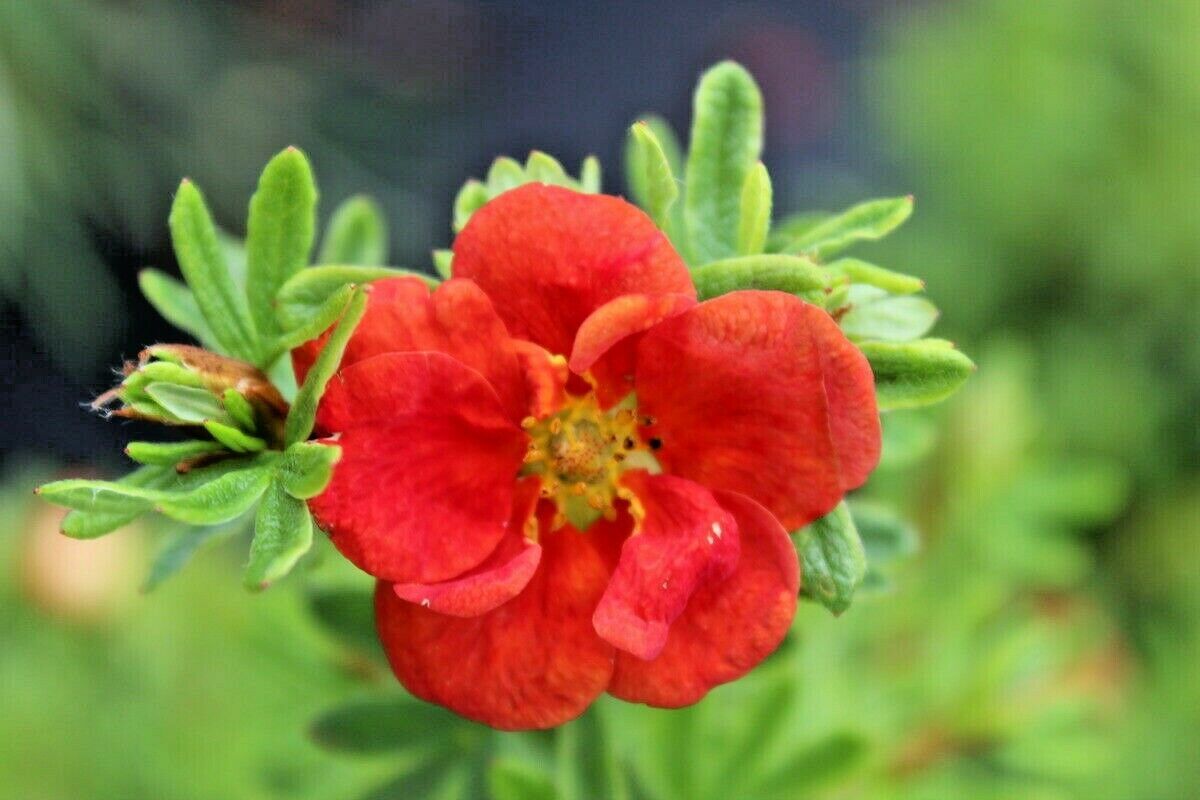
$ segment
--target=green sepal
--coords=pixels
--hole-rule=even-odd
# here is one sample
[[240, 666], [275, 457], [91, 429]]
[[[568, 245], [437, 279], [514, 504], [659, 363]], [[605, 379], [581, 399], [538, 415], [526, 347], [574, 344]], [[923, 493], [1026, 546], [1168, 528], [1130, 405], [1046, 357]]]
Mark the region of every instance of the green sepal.
[[310, 728], [310, 736], [317, 745], [329, 751], [362, 754], [377, 754], [386, 753], [397, 755], [407, 752], [427, 752], [451, 747], [453, 741], [471, 725], [445, 709], [401, 695], [394, 697], [354, 701], [337, 707], [321, 715]]
[[779, 254], [764, 254], [736, 257], [710, 262], [694, 269], [691, 273], [700, 299], [709, 299], [731, 291], [746, 289], [762, 289], [777, 290], [797, 294], [821, 290], [828, 286], [829, 276], [824, 270], [805, 257]]
[[910, 217], [913, 207], [913, 199], [910, 195], [905, 197], [880, 199], [863, 202], [823, 220], [792, 239], [782, 248], [783, 252], [808, 254], [820, 260], [825, 260], [840, 253], [860, 241], [878, 240], [897, 228]]
[[670, 210], [679, 197], [678, 182], [672, 171], [664, 151], [650, 127], [645, 122], [639, 122], [630, 127], [630, 145], [627, 157], [630, 164], [629, 172], [632, 179], [636, 180], [634, 193], [637, 200], [661, 229], [666, 230], [670, 227]]
[[252, 362], [258, 358], [257, 333], [244, 297], [233, 280], [217, 237], [217, 233], [202, 195], [194, 184], [185, 179], [180, 185], [173, 204], [169, 219], [172, 241], [182, 273], [214, 338], [224, 353]]
[[314, 242], [317, 191], [310, 166], [304, 154], [295, 147], [289, 147], [272, 158], [261, 173], [257, 189], [250, 202], [245, 246], [247, 263], [246, 294], [256, 331], [267, 341], [280, 331], [274, 307], [277, 292], [288, 280], [307, 266]]
[[180, 364], [167, 360], [157, 360], [142, 364], [130, 378], [137, 378], [141, 379], [143, 386], [152, 383], [166, 383], [199, 389], [203, 387], [203, 379], [197, 372], [188, 369]]
[[917, 339], [929, 332], [939, 316], [938, 308], [926, 298], [912, 295], [894, 296], [877, 287], [858, 284], [850, 287], [846, 300], [850, 308], [839, 318], [839, 324], [845, 334], [853, 340], [875, 340], [901, 342]]
[[591, 194], [599, 193], [602, 188], [602, 169], [599, 159], [593, 155], [588, 155], [581, 164], [578, 182], [578, 187], [581, 192]]
[[204, 427], [214, 439], [232, 452], [241, 454], [259, 452], [266, 448], [266, 442], [262, 439], [247, 433], [236, 427], [211, 420], [203, 422]]
[[287, 492], [277, 478], [266, 489], [256, 515], [254, 537], [251, 545], [249, 562], [244, 577], [246, 588], [260, 590], [287, 574], [301, 557], [310, 549], [313, 539], [313, 523], [307, 504]]
[[257, 429], [256, 413], [250, 402], [234, 388], [227, 388], [222, 395], [222, 401], [226, 411], [238, 426], [244, 431], [251, 432]]
[[753, 255], [762, 253], [766, 245], [770, 228], [772, 205], [772, 186], [769, 174], [764, 164], [760, 161], [748, 173], [741, 192], [740, 209], [737, 243], [738, 255]]
[[509, 156], [501, 156], [494, 160], [487, 174], [485, 181], [489, 198], [494, 198], [504, 192], [522, 185], [527, 182], [524, 170], [519, 162]]
[[434, 269], [438, 276], [445, 280], [451, 279], [452, 269], [453, 251], [448, 249], [436, 249], [432, 251], [432, 258]]
[[188, 423], [201, 424], [209, 420], [225, 423], [233, 423], [219, 399], [206, 390], [169, 383], [151, 383], [146, 385], [144, 391], [152, 400], [164, 408], [173, 416]]
[[[552, 776], [542, 769], [525, 761], [510, 757], [493, 760], [487, 770], [487, 785], [492, 800], [559, 800], [560, 796], [555, 787]], [[591, 754], [593, 758], [601, 754]]]
[[324, 265], [303, 270], [286, 283], [277, 294], [277, 313], [284, 330], [291, 331], [306, 324], [319, 313], [331, 296], [348, 284], [362, 285], [378, 280], [396, 277], [411, 277], [419, 279], [432, 289], [441, 282], [427, 274], [399, 268], [344, 265]]
[[388, 233], [386, 220], [381, 209], [373, 199], [365, 195], [357, 195], [344, 201], [333, 213], [323, 238], [317, 261], [321, 264], [341, 264], [363, 266], [378, 266], [386, 264], [388, 255]]
[[240, 462], [236, 467], [190, 491], [161, 493], [156, 500], [156, 510], [173, 519], [195, 525], [211, 525], [230, 521], [250, 509], [267, 488], [274, 470], [275, 453], [261, 453], [253, 459]]
[[924, 339], [907, 343], [865, 342], [858, 345], [870, 363], [874, 374], [878, 406], [881, 411], [893, 409], [913, 408], [940, 402], [959, 389], [976, 368], [971, 360], [953, 347], [953, 343], [938, 339]]
[[206, 347], [217, 350], [217, 340], [203, 315], [192, 291], [185, 284], [158, 270], [151, 268], [140, 270], [138, 277], [139, 287], [147, 300], [161, 316], [175, 327], [189, 334]]
[[843, 500], [833, 511], [793, 534], [802, 563], [803, 584], [801, 594], [823, 604], [835, 614], [840, 614], [848, 608], [855, 592], [865, 575], [867, 566], [865, 550], [848, 507]]
[[559, 161], [551, 156], [541, 151], [532, 150], [527, 158], [524, 170], [526, 180], [571, 188], [576, 188], [577, 184], [574, 179], [569, 176]]
[[222, 452], [225, 448], [220, 442], [205, 440], [190, 440], [188, 441], [163, 443], [138, 441], [130, 442], [125, 449], [126, 455], [136, 462], [147, 465], [174, 466], [183, 461], [206, 455]]
[[453, 227], [455, 232], [461, 231], [466, 225], [472, 215], [490, 199], [488, 187], [478, 180], [471, 179], [466, 181], [456, 196], [453, 209]]
[[298, 499], [308, 499], [319, 495], [327, 486], [332, 476], [333, 467], [341, 457], [341, 449], [338, 445], [313, 442], [297, 442], [286, 450], [280, 464], [279, 481], [287, 492]]
[[919, 278], [883, 268], [855, 258], [843, 258], [829, 263], [827, 267], [830, 271], [845, 276], [853, 283], [870, 285], [898, 295], [912, 294], [921, 291], [925, 288], [925, 282]]
[[309, 370], [303, 383], [300, 387], [285, 422], [285, 444], [289, 446], [308, 438], [315, 423], [316, 408], [328, 382], [337, 369], [350, 336], [365, 312], [367, 301], [367, 294], [362, 286], [356, 290], [340, 320]]
[[[97, 538], [127, 525], [151, 509], [151, 503], [132, 499], [124, 508], [105, 511], [71, 510], [63, 520], [61, 528], [64, 535], [78, 539], [88, 539]], [[175, 478], [175, 472], [172, 465], [147, 465], [137, 469], [116, 482], [128, 486], [148, 488], [165, 484]], [[51, 502], [55, 502], [52, 498], [39, 491], [44, 498]]]
[[694, 96], [692, 128], [686, 169], [685, 219], [691, 254], [700, 264], [736, 255], [742, 191], [747, 176], [760, 157], [762, 146], [763, 116], [762, 98], [758, 86], [746, 70], [735, 62], [725, 61], [711, 68], [702, 75]]

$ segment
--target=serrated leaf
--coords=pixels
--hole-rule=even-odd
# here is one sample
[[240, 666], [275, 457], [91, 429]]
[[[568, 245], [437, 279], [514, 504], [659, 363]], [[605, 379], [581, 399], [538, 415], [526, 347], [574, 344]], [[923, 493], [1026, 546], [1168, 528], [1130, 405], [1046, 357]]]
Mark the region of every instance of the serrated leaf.
[[860, 203], [813, 226], [791, 240], [782, 250], [788, 253], [805, 253], [823, 261], [840, 253], [857, 242], [880, 239], [901, 225], [912, 214], [913, 200], [912, 195], [903, 197], [878, 199]]
[[467, 180], [456, 196], [453, 211], [453, 227], [455, 232], [461, 231], [466, 225], [472, 215], [490, 199], [488, 187], [478, 180]]
[[[67, 514], [62, 523], [62, 532], [71, 538], [84, 539], [96, 538], [118, 529], [130, 523], [152, 508], [149, 502], [131, 502], [124, 509], [103, 511], [73, 510]], [[148, 465], [139, 468], [122, 478], [117, 482], [125, 485], [146, 488], [157, 486], [174, 478], [175, 474], [172, 465]], [[40, 492], [48, 501], [55, 502]]]
[[206, 347], [211, 348], [216, 347], [216, 339], [202, 313], [191, 290], [185, 284], [158, 270], [151, 268], [140, 270], [138, 277], [139, 285], [144, 296], [161, 316], [175, 327], [189, 334]]
[[380, 266], [386, 264], [388, 253], [388, 236], [387, 225], [382, 210], [372, 198], [364, 195], [357, 195], [346, 200], [334, 211], [323, 239], [318, 258], [319, 264], [341, 264], [363, 266]]
[[894, 294], [903, 295], [911, 294], [924, 290], [925, 282], [918, 278], [886, 269], [855, 258], [842, 258], [828, 264], [827, 268], [832, 272], [846, 276], [851, 282], [873, 286]]
[[702, 76], [694, 97], [692, 130], [686, 169], [685, 219], [691, 252], [698, 264], [733, 256], [737, 253], [738, 231], [742, 190], [746, 177], [760, 157], [762, 145], [763, 112], [761, 95], [755, 81], [744, 68], [727, 60], [711, 68]]
[[487, 190], [491, 199], [500, 194], [524, 184], [526, 180], [525, 172], [520, 164], [510, 157], [502, 156], [495, 159], [489, 169], [486, 179]]
[[709, 299], [731, 291], [743, 289], [762, 289], [777, 290], [797, 294], [822, 289], [828, 284], [828, 274], [810, 260], [804, 257], [776, 254], [764, 254], [737, 257], [710, 262], [693, 270], [692, 275], [700, 299]]
[[355, 289], [355, 285], [347, 283], [336, 289], [308, 319], [298, 326], [290, 329], [277, 340], [274, 346], [275, 352], [281, 355], [303, 344], [320, 336], [334, 324], [344, 311]]
[[365, 312], [367, 301], [366, 293], [360, 287], [355, 292], [340, 320], [308, 372], [303, 384], [299, 389], [285, 422], [285, 444], [289, 446], [308, 438], [314, 426], [317, 406], [328, 382], [337, 369], [350, 336]]
[[280, 330], [275, 311], [276, 295], [284, 283], [307, 266], [314, 240], [317, 191], [307, 157], [296, 147], [289, 147], [272, 158], [263, 170], [249, 208], [246, 243], [247, 271], [246, 293], [252, 318], [259, 335], [268, 339], [278, 334]]
[[307, 593], [309, 612], [319, 624], [339, 639], [365, 651], [382, 653], [374, 621], [374, 602], [372, 593], [368, 590], [338, 587], [311, 588]]
[[852, 339], [901, 342], [914, 340], [924, 335], [933, 327], [939, 315], [938, 309], [927, 298], [915, 296], [894, 296], [874, 286], [855, 285], [850, 287], [847, 298], [849, 310], [841, 316], [839, 323], [844, 333]]
[[225, 447], [218, 442], [205, 440], [191, 440], [187, 441], [162, 443], [138, 441], [130, 442], [125, 449], [126, 456], [139, 463], [148, 465], [173, 466], [183, 461], [223, 451]]
[[313, 535], [312, 519], [306, 504], [287, 493], [279, 481], [275, 480], [267, 487], [255, 518], [255, 531], [250, 551], [250, 558], [244, 578], [246, 587], [257, 590], [262, 589], [287, 574], [312, 545]]
[[488, 769], [487, 778], [488, 787], [492, 800], [557, 800], [560, 796], [555, 788], [552, 778], [541, 769], [535, 766], [513, 758], [501, 758], [492, 762]]
[[266, 448], [266, 442], [261, 438], [248, 434], [236, 427], [211, 420], [203, 422], [204, 427], [215, 440], [234, 453], [249, 453], [260, 452]]
[[450, 280], [452, 273], [452, 269], [453, 251], [446, 249], [437, 249], [432, 251], [432, 258], [435, 271], [442, 279]]
[[258, 357], [257, 334], [244, 297], [235, 285], [217, 239], [217, 233], [202, 195], [197, 187], [187, 179], [180, 185], [173, 204], [169, 221], [173, 244], [182, 273], [214, 338], [225, 353], [252, 362]]
[[264, 453], [190, 491], [163, 493], [156, 498], [156, 509], [166, 516], [179, 521], [197, 525], [212, 525], [229, 521], [249, 510], [264, 492], [270, 482], [274, 467], [274, 454]]
[[341, 457], [341, 448], [336, 445], [313, 442], [299, 442], [287, 448], [280, 463], [279, 480], [287, 492], [296, 498], [304, 500], [317, 496], [326, 488], [332, 476], [333, 467]]
[[974, 370], [974, 364], [948, 341], [937, 339], [924, 339], [909, 343], [866, 342], [859, 345], [871, 365], [875, 378], [878, 405], [881, 411], [893, 409], [912, 408], [940, 402], [958, 390]]
[[855, 592], [866, 571], [865, 551], [847, 505], [843, 500], [833, 511], [795, 533], [796, 546], [802, 562], [802, 594], [823, 604], [835, 614], [840, 614], [848, 608]]
[[392, 754], [429, 752], [449, 748], [456, 732], [470, 726], [465, 721], [440, 707], [403, 696], [393, 698], [364, 700], [348, 703], [326, 712], [315, 721], [310, 730], [311, 737], [322, 748], [336, 752], [359, 753], [388, 753]]
[[600, 193], [602, 186], [602, 171], [599, 159], [589, 154], [582, 162], [578, 181], [580, 191], [587, 193]]
[[679, 194], [676, 180], [662, 147], [647, 124], [640, 122], [630, 127], [631, 147], [629, 157], [631, 161], [630, 173], [637, 176], [635, 195], [639, 202], [659, 227], [666, 230], [670, 223], [670, 211]]
[[169, 535], [166, 541], [154, 558], [140, 590], [147, 593], [155, 590], [165, 581], [180, 571], [203, 546], [220, 538], [232, 535], [241, 529], [244, 523], [240, 519], [228, 524], [212, 526], [184, 526]]
[[568, 175], [559, 161], [546, 153], [535, 150], [530, 152], [525, 165], [525, 180], [572, 188], [578, 187], [575, 180]]
[[324, 265], [303, 270], [286, 283], [277, 295], [277, 313], [284, 330], [289, 331], [306, 324], [319, 313], [330, 297], [348, 284], [360, 285], [383, 279], [397, 277], [415, 277], [434, 289], [441, 282], [427, 274], [398, 268], [343, 265]]
[[200, 424], [209, 420], [228, 423], [233, 422], [219, 400], [206, 390], [167, 383], [151, 383], [145, 387], [145, 393], [174, 416], [183, 421]]
[[772, 186], [769, 174], [764, 164], [760, 161], [749, 171], [742, 189], [737, 244], [737, 252], [742, 256], [762, 253], [766, 245], [770, 227], [772, 207]]

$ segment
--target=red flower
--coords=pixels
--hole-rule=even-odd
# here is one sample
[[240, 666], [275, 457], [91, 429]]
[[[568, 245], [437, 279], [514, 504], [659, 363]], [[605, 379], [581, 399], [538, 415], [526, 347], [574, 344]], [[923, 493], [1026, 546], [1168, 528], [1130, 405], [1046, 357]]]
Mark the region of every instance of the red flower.
[[[861, 485], [879, 458], [879, 425], [870, 366], [824, 311], [783, 292], [739, 291], [699, 304], [686, 266], [646, 215], [617, 198], [533, 184], [507, 192], [478, 211], [454, 243], [453, 278], [431, 293], [414, 279], [375, 283], [367, 311], [319, 408], [318, 425], [339, 441], [344, 453], [327, 490], [309, 503], [320, 524], [347, 558], [379, 579], [376, 595], [377, 628], [395, 673], [413, 694], [502, 729], [543, 728], [569, 721], [604, 691], [626, 700], [673, 708], [696, 702], [712, 687], [742, 676], [778, 646], [794, 616], [799, 580], [797, 558], [787, 533], [830, 511], [847, 491]], [[314, 341], [294, 353], [302, 374], [321, 345]]]

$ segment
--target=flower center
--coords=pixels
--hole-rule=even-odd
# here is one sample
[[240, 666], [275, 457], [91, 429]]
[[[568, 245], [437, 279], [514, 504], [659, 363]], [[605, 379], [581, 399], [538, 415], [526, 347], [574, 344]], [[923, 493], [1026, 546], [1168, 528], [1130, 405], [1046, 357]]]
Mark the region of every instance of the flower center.
[[530, 437], [522, 475], [536, 474], [542, 478], [542, 497], [554, 500], [558, 510], [553, 526], [557, 529], [568, 522], [581, 531], [601, 517], [611, 520], [616, 518], [617, 481], [623, 471], [631, 467], [657, 469], [657, 462], [642, 443], [638, 434], [636, 413], [633, 408], [623, 404], [606, 411], [601, 408], [594, 394], [590, 392], [584, 396], [571, 396], [558, 412], [542, 421], [529, 416], [521, 424]]

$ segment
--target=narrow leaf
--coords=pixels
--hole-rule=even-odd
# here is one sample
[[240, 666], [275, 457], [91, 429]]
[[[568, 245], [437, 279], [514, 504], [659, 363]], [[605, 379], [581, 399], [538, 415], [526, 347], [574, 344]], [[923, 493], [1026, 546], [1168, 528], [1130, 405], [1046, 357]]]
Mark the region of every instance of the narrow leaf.
[[865, 342], [859, 345], [871, 365], [875, 378], [877, 398], [880, 410], [910, 408], [933, 404], [947, 398], [960, 388], [974, 370], [975, 365], [949, 342], [937, 339], [923, 339], [908, 343]]
[[191, 290], [185, 284], [158, 270], [148, 268], [140, 271], [138, 277], [139, 285], [144, 296], [163, 318], [177, 328], [186, 332], [207, 347], [212, 348], [217, 341], [201, 311]]
[[452, 267], [453, 251], [446, 249], [438, 249], [433, 251], [432, 255], [435, 272], [443, 279], [450, 279], [452, 272]]
[[138, 441], [130, 442], [125, 449], [126, 456], [139, 463], [149, 465], [173, 466], [185, 460], [223, 451], [225, 447], [218, 442], [205, 440], [191, 440], [187, 441], [163, 443]]
[[[131, 502], [122, 510], [97, 511], [75, 510], [68, 513], [62, 522], [62, 532], [71, 538], [88, 539], [99, 537], [129, 524], [151, 508], [151, 504], [147, 502]], [[118, 481], [121, 484], [145, 488], [161, 485], [173, 479], [176, 475], [170, 465], [148, 465], [135, 470]]]
[[268, 486], [255, 518], [255, 531], [250, 551], [250, 559], [244, 578], [245, 586], [258, 591], [287, 574], [295, 564], [311, 548], [313, 536], [313, 524], [307, 505], [286, 492], [277, 479]]
[[347, 283], [336, 289], [314, 313], [298, 326], [290, 329], [278, 338], [274, 346], [274, 350], [279, 356], [302, 344], [320, 336], [340, 318], [355, 289], [355, 285]]
[[408, 270], [383, 267], [340, 265], [324, 265], [303, 270], [284, 285], [277, 296], [277, 312], [284, 331], [290, 331], [307, 323], [319, 313], [330, 297], [348, 284], [365, 284], [377, 280], [396, 277], [415, 277], [434, 289], [440, 282], [428, 274]]
[[784, 252], [809, 254], [821, 260], [837, 255], [857, 242], [880, 239], [901, 225], [912, 214], [913, 200], [911, 196], [873, 200], [858, 204], [817, 224], [793, 239], [784, 248]]
[[324, 235], [318, 259], [319, 264], [342, 264], [364, 266], [377, 266], [386, 264], [388, 252], [388, 239], [387, 224], [381, 209], [373, 199], [363, 194], [346, 199], [334, 212]]
[[303, 384], [299, 389], [285, 422], [285, 444], [291, 445], [304, 440], [311, 434], [315, 420], [317, 406], [328, 382], [338, 368], [345, 348], [353, 331], [365, 312], [368, 295], [362, 288], [358, 288], [333, 332], [311, 367]]
[[341, 448], [335, 445], [312, 442], [298, 442], [286, 450], [280, 464], [279, 481], [288, 493], [299, 499], [308, 499], [316, 496], [323, 491], [331, 479], [333, 467], [341, 457]]
[[686, 171], [685, 217], [692, 253], [699, 264], [737, 254], [738, 230], [742, 190], [746, 177], [760, 156], [762, 145], [763, 110], [761, 94], [752, 77], [738, 64], [727, 61], [710, 68], [702, 77], [695, 93], [691, 139]]
[[802, 594], [820, 602], [835, 614], [840, 614], [849, 607], [855, 591], [861, 582], [866, 571], [866, 561], [864, 548], [846, 503], [842, 501], [833, 511], [802, 529], [796, 535], [796, 545], [802, 561]]
[[669, 224], [669, 211], [678, 198], [678, 185], [662, 147], [647, 124], [639, 122], [631, 127], [632, 157], [639, 173], [637, 181], [639, 201], [659, 227], [665, 230]]
[[602, 186], [602, 173], [600, 161], [595, 156], [589, 155], [582, 162], [578, 181], [580, 190], [585, 193], [600, 193]]
[[35, 489], [35, 494], [48, 502], [91, 513], [120, 515], [131, 514], [135, 516], [151, 509], [154, 501], [159, 496], [155, 491], [138, 486], [107, 481], [76, 479], [67, 479], [46, 484]]
[[206, 390], [169, 383], [151, 383], [145, 387], [145, 392], [156, 402], [176, 417], [184, 421], [198, 424], [210, 420], [229, 423], [232, 421], [219, 400]]
[[797, 294], [822, 289], [827, 285], [828, 277], [827, 273], [807, 258], [776, 254], [737, 257], [710, 262], [693, 270], [692, 275], [700, 299], [709, 299], [731, 291], [743, 289], [762, 289], [777, 290]]
[[556, 790], [552, 778], [542, 770], [532, 765], [514, 758], [501, 758], [492, 762], [488, 770], [487, 779], [491, 800], [556, 800], [560, 797]]
[[527, 180], [571, 188], [576, 188], [577, 184], [566, 172], [561, 163], [548, 154], [541, 151], [534, 150], [530, 152], [525, 165], [525, 175]]
[[256, 331], [244, 298], [234, 283], [217, 239], [216, 231], [202, 195], [194, 184], [185, 179], [180, 185], [173, 204], [169, 221], [173, 244], [181, 271], [216, 341], [227, 354], [253, 362], [258, 356]]
[[772, 186], [769, 174], [764, 164], [760, 161], [750, 171], [742, 188], [737, 245], [739, 255], [750, 255], [762, 253], [766, 245], [770, 226], [772, 206]]
[[248, 434], [236, 427], [211, 420], [203, 422], [204, 427], [215, 440], [234, 453], [250, 453], [262, 451], [266, 448], [266, 442], [261, 438]]
[[197, 525], [208, 525], [226, 522], [244, 513], [258, 500], [269, 484], [273, 470], [272, 459], [264, 459], [265, 453], [257, 458], [221, 475], [191, 491], [165, 494], [158, 497], [156, 507], [162, 514], [179, 521]]
[[425, 752], [449, 747], [454, 735], [468, 724], [440, 707], [401, 696], [392, 698], [351, 702], [333, 709], [317, 719], [310, 730], [310, 735], [319, 746], [331, 751], [355, 753], [384, 753]]
[[855, 258], [843, 258], [830, 263], [826, 266], [830, 271], [846, 276], [854, 283], [870, 285], [894, 294], [905, 295], [915, 293], [924, 289], [925, 285], [924, 281], [918, 278], [886, 269]]

